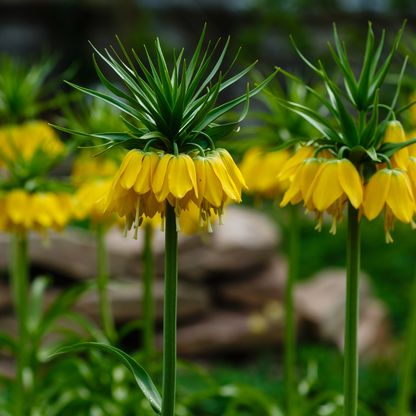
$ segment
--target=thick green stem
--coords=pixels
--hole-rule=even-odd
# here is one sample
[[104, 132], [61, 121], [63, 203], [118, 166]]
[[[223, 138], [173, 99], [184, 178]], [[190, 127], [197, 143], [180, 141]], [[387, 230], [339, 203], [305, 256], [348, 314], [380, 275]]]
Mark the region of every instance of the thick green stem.
[[28, 248], [26, 235], [11, 234], [11, 284], [13, 292], [14, 306], [18, 321], [19, 331], [19, 338], [17, 354], [17, 360], [16, 377], [17, 381], [16, 386], [15, 406], [16, 416], [24, 415], [26, 406], [23, 397], [25, 397], [24, 376], [24, 371], [28, 364], [28, 358], [27, 349], [28, 345], [27, 318], [29, 268], [28, 257]]
[[109, 341], [112, 343], [116, 340], [116, 334], [114, 320], [110, 301], [108, 295], [108, 280], [109, 274], [108, 269], [107, 254], [105, 244], [105, 232], [104, 225], [100, 224], [97, 228], [96, 236], [97, 238], [98, 260], [97, 267], [98, 281], [99, 299], [101, 319], [105, 334]]
[[349, 204], [348, 209], [347, 267], [347, 283], [346, 304], [345, 327], [345, 342], [344, 353], [345, 357], [344, 370], [344, 416], [356, 416], [357, 412], [358, 382], [358, 344], [357, 335], [359, 315], [359, 283], [360, 261], [360, 224], [358, 220], [359, 211]]
[[293, 301], [293, 288], [298, 277], [299, 255], [299, 243], [300, 237], [298, 207], [291, 205], [289, 207], [290, 218], [289, 247], [289, 270], [285, 293], [285, 326], [284, 349], [284, 377], [287, 415], [295, 415], [296, 399], [296, 388], [295, 365], [296, 356], [295, 352], [296, 346], [296, 332]]
[[416, 348], [416, 302], [414, 301], [416, 294], [416, 277], [415, 275], [411, 296], [411, 309], [406, 336], [406, 343], [402, 361], [400, 379], [398, 391], [398, 400], [399, 416], [410, 416], [410, 406], [412, 398], [412, 394], [414, 385], [414, 375], [416, 356], [415, 352]]
[[162, 416], [174, 416], [175, 411], [176, 377], [176, 341], [177, 319], [177, 295], [178, 273], [178, 235], [176, 229], [176, 222], [174, 208], [166, 201], [166, 220], [165, 243], [165, 283], [164, 306], [163, 356], [162, 405]]
[[145, 237], [143, 254], [142, 258], [143, 266], [143, 318], [144, 322], [143, 333], [143, 338], [145, 362], [145, 365], [148, 369], [150, 361], [153, 355], [154, 343], [154, 334], [155, 330], [154, 313], [153, 288], [154, 266], [154, 259], [152, 247], [153, 228], [151, 223], [149, 222], [145, 228]]

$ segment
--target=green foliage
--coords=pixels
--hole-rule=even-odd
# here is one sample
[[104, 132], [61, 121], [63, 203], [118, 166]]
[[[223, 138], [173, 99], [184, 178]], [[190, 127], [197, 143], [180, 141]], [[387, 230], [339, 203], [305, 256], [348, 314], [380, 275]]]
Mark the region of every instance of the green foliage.
[[[11, 124], [19, 123], [27, 119], [32, 119], [37, 116], [42, 112], [47, 110], [57, 108], [68, 100], [63, 94], [55, 97], [50, 97], [50, 93], [54, 93], [61, 81], [61, 77], [50, 79], [50, 75], [57, 65], [58, 56], [44, 58], [37, 63], [26, 63], [18, 61], [7, 55], [3, 55], [0, 61], [0, 123]], [[75, 71], [75, 67], [70, 67], [64, 75], [71, 78]]]
[[[308, 86], [300, 79], [282, 70], [282, 73], [305, 88], [321, 102], [331, 117], [329, 119], [308, 105], [304, 105], [275, 96], [276, 103], [301, 116], [317, 129], [323, 135], [313, 141], [321, 145], [331, 146], [337, 154], [342, 148], [342, 153], [355, 163], [369, 162], [374, 163], [381, 163], [377, 153], [390, 158], [398, 149], [414, 143], [413, 140], [379, 149], [388, 122], [404, 109], [395, 110], [407, 61], [405, 60], [398, 78], [396, 93], [390, 105], [379, 103], [379, 91], [385, 80], [402, 35], [404, 24], [396, 37], [391, 51], [381, 65], [379, 63], [384, 43], [384, 32], [376, 51], [374, 47], [374, 36], [370, 22], [369, 26], [363, 63], [360, 78], [356, 80], [349, 61], [345, 44], [341, 45], [335, 25], [334, 26], [335, 51], [329, 43], [331, 54], [344, 83], [344, 89], [340, 88], [336, 82], [330, 79], [321, 61], [318, 67], [314, 66], [297, 48], [293, 41], [294, 46], [300, 57], [307, 65], [324, 83], [328, 98], [316, 89]], [[387, 114], [380, 123], [380, 109], [387, 109]], [[355, 111], [356, 117], [352, 116], [351, 108]]]
[[[157, 149], [173, 153], [175, 145], [180, 152], [194, 148], [198, 145], [206, 148], [215, 142], [229, 135], [247, 114], [249, 98], [260, 92], [274, 76], [276, 72], [251, 91], [247, 87], [247, 94], [216, 107], [215, 106], [219, 93], [240, 79], [253, 67], [255, 63], [231, 78], [225, 79], [233, 64], [224, 75], [220, 72], [216, 83], [212, 83], [221, 65], [229, 44], [229, 39], [211, 71], [207, 72], [218, 43], [211, 52], [208, 47], [201, 60], [200, 55], [205, 31], [204, 27], [199, 43], [188, 65], [182, 58], [184, 51], [174, 57], [173, 68], [169, 71], [159, 40], [156, 40], [157, 69], [145, 47], [150, 72], [133, 49], [134, 58], [144, 74], [144, 78], [140, 76], [120, 40], [119, 44], [128, 63], [124, 63], [113, 49], [116, 60], [106, 49], [106, 56], [94, 48], [99, 57], [112, 68], [125, 84], [131, 95], [127, 94], [109, 82], [104, 76], [94, 58], [94, 63], [98, 76], [105, 87], [118, 98], [71, 84], [76, 89], [108, 103], [127, 114], [136, 124], [126, 122], [127, 132], [84, 133], [61, 127], [56, 127], [71, 134], [89, 137], [98, 137], [108, 140], [107, 149], [117, 144], [127, 148], [143, 148], [148, 144]], [[214, 122], [233, 108], [245, 103], [241, 117], [236, 122], [220, 125]]]

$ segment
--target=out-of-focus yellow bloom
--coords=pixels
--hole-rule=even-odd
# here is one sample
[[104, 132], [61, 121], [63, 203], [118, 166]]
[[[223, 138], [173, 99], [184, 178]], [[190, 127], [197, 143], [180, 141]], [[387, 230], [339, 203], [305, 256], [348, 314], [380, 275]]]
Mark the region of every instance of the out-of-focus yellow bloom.
[[94, 153], [89, 151], [83, 151], [75, 160], [74, 162], [71, 176], [72, 182], [76, 187], [81, 186], [84, 182], [88, 182], [92, 179], [112, 178], [118, 170], [119, 166], [116, 159], [102, 156], [98, 157], [93, 157]]
[[45, 121], [34, 121], [28, 122], [21, 125], [5, 126], [0, 129], [0, 162], [8, 164], [18, 163], [26, 163], [31, 162], [36, 155], [43, 157], [41, 163], [44, 163], [44, 157], [51, 161], [61, 155], [65, 152], [65, 146], [53, 129]]
[[402, 223], [411, 223], [415, 210], [415, 203], [412, 191], [411, 183], [407, 175], [404, 171], [397, 169], [383, 169], [374, 174], [365, 187], [363, 203], [363, 213], [370, 221], [377, 217], [383, 209], [385, 216], [384, 228], [386, 235], [386, 243], [393, 242], [390, 232], [394, 229], [394, 221], [397, 217]]
[[111, 179], [91, 179], [81, 185], [74, 195], [75, 210], [74, 214], [77, 219], [81, 220], [86, 218], [90, 218], [94, 224], [110, 223], [116, 220], [111, 213], [104, 213], [104, 203], [103, 198], [110, 186], [112, 181]]
[[[398, 120], [388, 122], [386, 129], [385, 135], [383, 139], [382, 144], [389, 143], [401, 143], [406, 141], [406, 136], [402, 125]], [[409, 155], [409, 151], [408, 147], [404, 147], [394, 153], [390, 160], [393, 168], [398, 168], [403, 170], [407, 170]], [[384, 169], [387, 165], [385, 163], [377, 165], [378, 170]]]
[[[410, 157], [416, 157], [416, 144], [412, 144], [414, 145], [407, 146], [407, 147], [409, 154]], [[408, 140], [416, 138], [416, 130], [413, 130], [409, 132], [411, 133], [406, 134], [406, 140]], [[416, 107], [416, 105], [414, 106]], [[416, 108], [415, 109], [416, 112]], [[416, 119], [415, 120], [416, 122]]]
[[289, 188], [290, 180], [280, 181], [276, 178], [280, 173], [283, 165], [291, 156], [291, 152], [285, 149], [280, 151], [264, 153], [267, 149], [259, 147], [254, 147], [246, 152], [240, 165], [241, 172], [246, 181], [248, 189], [248, 193], [272, 199], [277, 197], [284, 193]]
[[3, 231], [21, 233], [25, 233], [31, 229], [42, 233], [46, 232], [49, 227], [57, 231], [62, 231], [71, 218], [73, 210], [72, 195], [65, 193], [41, 192], [28, 193], [25, 190], [18, 189], [5, 193], [0, 198], [0, 226]]

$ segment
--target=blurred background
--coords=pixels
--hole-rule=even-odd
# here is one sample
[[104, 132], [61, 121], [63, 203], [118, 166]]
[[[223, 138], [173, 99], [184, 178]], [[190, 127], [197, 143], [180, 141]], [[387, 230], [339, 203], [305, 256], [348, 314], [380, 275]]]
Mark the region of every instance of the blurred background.
[[[314, 65], [319, 58], [328, 68], [332, 60], [327, 42], [333, 42], [333, 21], [337, 24], [339, 37], [347, 43], [349, 57], [358, 75], [362, 61], [364, 41], [370, 20], [377, 40], [386, 28], [386, 55], [404, 21], [408, 19], [402, 42], [394, 61], [389, 80], [392, 89], [381, 92], [388, 98], [394, 93], [394, 84], [406, 53], [410, 55], [400, 102], [405, 105], [416, 86], [416, 10], [413, 0], [227, 0], [119, 0], [48, 1], [2, 0], [0, 4], [0, 58], [6, 54], [29, 64], [48, 54], [58, 56], [51, 78], [73, 67], [72, 83], [93, 89], [98, 88], [99, 81], [93, 65], [91, 43], [100, 51], [118, 44], [115, 35], [119, 36], [127, 50], [133, 48], [140, 57], [145, 43], [153, 57], [153, 43], [157, 36], [161, 41], [168, 60], [183, 47], [189, 61], [205, 22], [208, 28], [204, 43], [222, 38], [220, 46], [231, 36], [229, 51], [223, 64], [226, 69], [241, 46], [241, 52], [233, 70], [235, 74], [258, 59], [256, 79], [272, 74], [275, 67], [280, 67], [312, 84], [317, 81], [297, 53], [290, 40], [291, 34], [300, 50]], [[224, 227], [215, 230], [208, 244], [195, 236], [181, 238], [178, 354], [207, 366], [213, 376], [222, 383], [244, 381], [271, 395], [278, 395], [282, 390], [282, 318], [287, 246], [287, 214], [270, 201], [264, 201], [260, 209], [253, 196], [245, 196], [243, 208], [231, 207]], [[360, 329], [360, 346], [362, 363], [359, 396], [377, 410], [381, 396], [386, 403], [392, 402], [397, 388], [397, 370], [410, 303], [411, 288], [416, 264], [416, 234], [409, 227], [399, 222], [393, 234], [394, 244], [385, 245], [382, 218], [370, 223], [364, 219], [362, 226], [362, 321]], [[299, 379], [306, 377], [310, 368], [315, 365], [319, 374], [316, 389], [342, 391], [342, 348], [346, 225], [340, 225], [335, 236], [329, 235], [330, 221], [325, 223], [321, 234], [314, 230], [313, 219], [302, 215], [300, 279], [296, 294], [299, 349], [297, 358]], [[93, 278], [95, 271], [95, 242], [86, 229], [85, 223], [78, 222], [61, 235], [52, 233], [50, 249], [44, 248], [35, 236], [31, 241], [31, 276], [47, 274], [52, 282], [51, 296], [77, 282]], [[113, 295], [113, 305], [117, 326], [136, 318], [140, 289], [136, 276], [140, 274], [140, 242], [122, 239], [120, 230], [116, 228], [107, 234], [111, 277], [131, 285]], [[1, 252], [0, 328], [13, 331], [11, 299], [7, 294], [7, 238], [3, 234]], [[98, 321], [97, 299], [92, 295], [81, 299], [75, 308]], [[163, 236], [156, 232], [155, 243], [157, 275], [163, 274]], [[64, 116], [59, 107], [42, 112], [41, 119], [61, 126]], [[219, 103], [245, 93], [245, 82], [241, 81], [219, 96]], [[161, 329], [162, 286], [159, 278], [156, 288], [159, 348]], [[71, 173], [73, 158], [69, 158], [56, 168], [53, 175], [63, 177]], [[133, 333], [124, 340], [124, 347], [131, 350], [138, 347], [138, 337]], [[0, 372], [11, 373], [10, 359], [0, 358]], [[404, 113], [402, 121], [410, 133], [416, 121]], [[74, 91], [62, 82], [50, 95]], [[250, 108], [267, 110], [261, 100], [251, 99]], [[116, 76], [98, 62], [108, 80], [117, 82]], [[180, 383], [192, 390], [192, 384], [184, 378]], [[283, 76], [277, 75], [283, 89], [287, 89]], [[242, 130], [254, 123], [247, 119], [242, 125]], [[62, 140], [69, 141], [69, 135], [59, 131]], [[235, 149], [236, 159], [242, 155]]]

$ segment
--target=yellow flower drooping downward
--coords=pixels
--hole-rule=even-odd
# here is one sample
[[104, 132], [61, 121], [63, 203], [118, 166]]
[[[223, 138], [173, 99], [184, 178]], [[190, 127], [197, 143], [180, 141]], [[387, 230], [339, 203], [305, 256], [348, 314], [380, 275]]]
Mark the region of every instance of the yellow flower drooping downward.
[[124, 158], [122, 163], [104, 197], [104, 213], [117, 212], [120, 217], [126, 216], [126, 225], [124, 235], [126, 235], [128, 230], [133, 226], [137, 229], [143, 220], [143, 215], [146, 211], [146, 215], [152, 218], [159, 209], [162, 204], [156, 201], [151, 190], [152, 184], [152, 180], [159, 162], [159, 154], [155, 152], [143, 152], [142, 150], [132, 149]]
[[277, 197], [284, 193], [289, 188], [290, 180], [280, 181], [276, 178], [280, 173], [284, 164], [291, 157], [291, 153], [288, 149], [274, 152], [265, 152], [267, 149], [259, 147], [254, 147], [246, 152], [240, 165], [241, 172], [246, 181], [248, 189], [247, 193], [253, 194], [259, 197], [271, 198], [272, 199]]
[[224, 206], [227, 201], [232, 201], [237, 203], [241, 202], [241, 192], [243, 187], [247, 188], [243, 176], [230, 155], [225, 149], [217, 149], [206, 153], [205, 156], [195, 156], [193, 159], [196, 168], [196, 172], [198, 193], [193, 193], [192, 198], [193, 202], [200, 208], [200, 226], [203, 227], [203, 221], [207, 221], [208, 232], [212, 232], [211, 221], [210, 217], [217, 214], [219, 218], [219, 224], [223, 226], [223, 218]]
[[[402, 125], [399, 121], [396, 120], [388, 122], [382, 144], [391, 143], [401, 143], [406, 141], [406, 136]], [[398, 168], [403, 170], [407, 170], [408, 163], [409, 157], [409, 151], [408, 147], [404, 147], [394, 153], [390, 160], [393, 168]], [[386, 165], [382, 164], [377, 167], [382, 170]]]
[[316, 229], [321, 230], [323, 218], [323, 214], [325, 211], [333, 217], [333, 224], [330, 232], [336, 234], [336, 226], [338, 221], [343, 221], [343, 213], [347, 200], [358, 210], [363, 200], [363, 188], [359, 174], [353, 164], [347, 159], [338, 160], [334, 159], [329, 160], [323, 159], [310, 158], [303, 161], [299, 166], [288, 190], [284, 196], [281, 206], [285, 206], [290, 202], [295, 205], [304, 199], [304, 204], [309, 212], [315, 211], [316, 219], [320, 219]]
[[363, 205], [363, 210], [364, 214], [370, 221], [377, 217], [383, 209], [385, 217], [384, 227], [386, 236], [386, 243], [393, 242], [390, 232], [394, 229], [394, 221], [397, 217], [402, 223], [411, 223], [415, 210], [415, 202], [413, 197], [411, 184], [408, 177], [404, 171], [397, 169], [382, 169], [373, 175], [365, 187]]
[[73, 209], [72, 199], [71, 195], [66, 193], [42, 192], [29, 193], [21, 189], [17, 189], [6, 193], [0, 197], [0, 229], [4, 231], [25, 234], [28, 230], [32, 229], [41, 233], [45, 234], [47, 229], [51, 228], [58, 232], [62, 231], [71, 218]]
[[174, 155], [165, 153], [149, 152], [133, 149], [126, 155], [104, 198], [104, 212], [117, 212], [121, 217], [126, 216], [125, 236], [132, 226], [137, 229], [143, 221], [144, 216], [151, 218], [160, 213], [163, 228], [167, 200], [175, 209], [177, 230], [180, 231], [180, 217], [182, 212], [190, 210], [190, 204], [194, 203], [199, 210], [199, 226], [203, 227], [206, 220], [208, 232], [212, 232], [210, 217], [218, 214], [222, 225], [222, 216], [225, 202], [229, 201], [240, 202], [242, 187], [246, 187], [243, 176], [227, 151], [223, 149], [218, 149], [206, 152], [204, 156], [197, 155], [193, 157], [187, 154]]

